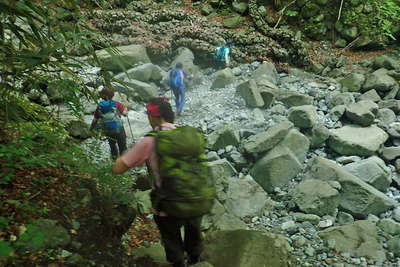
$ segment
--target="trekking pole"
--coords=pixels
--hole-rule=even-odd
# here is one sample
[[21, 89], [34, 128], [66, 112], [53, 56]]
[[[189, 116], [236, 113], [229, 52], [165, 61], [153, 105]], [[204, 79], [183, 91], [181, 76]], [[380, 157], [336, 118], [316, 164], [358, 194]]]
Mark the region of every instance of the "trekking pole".
[[127, 119], [130, 131], [132, 139], [133, 139], [133, 132], [131, 126], [130, 119], [129, 121], [129, 117], [127, 114]]

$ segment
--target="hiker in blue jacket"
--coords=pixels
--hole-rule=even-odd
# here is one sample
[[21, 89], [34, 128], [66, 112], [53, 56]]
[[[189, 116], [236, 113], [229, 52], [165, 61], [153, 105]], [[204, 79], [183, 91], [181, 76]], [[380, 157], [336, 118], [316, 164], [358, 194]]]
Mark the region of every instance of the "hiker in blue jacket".
[[224, 45], [216, 47], [215, 52], [215, 59], [224, 67], [229, 67], [230, 65], [230, 55], [231, 49], [229, 48], [235, 44], [233, 41], [229, 41]]
[[185, 102], [185, 89], [186, 87], [184, 81], [185, 78], [188, 77], [187, 73], [183, 70], [183, 66], [182, 63], [178, 62], [175, 67], [170, 70], [169, 75], [169, 85], [173, 93], [175, 98], [176, 110], [176, 115], [179, 116], [183, 111], [184, 106]]
[[123, 124], [121, 119], [121, 115], [126, 115], [126, 108], [121, 102], [112, 100], [114, 96], [114, 91], [109, 87], [105, 87], [98, 95], [103, 99], [99, 102], [95, 111], [90, 130], [92, 130], [96, 128], [100, 128], [102, 132], [107, 138], [110, 147], [112, 159], [116, 159], [120, 155], [127, 149], [126, 140], [126, 135]]

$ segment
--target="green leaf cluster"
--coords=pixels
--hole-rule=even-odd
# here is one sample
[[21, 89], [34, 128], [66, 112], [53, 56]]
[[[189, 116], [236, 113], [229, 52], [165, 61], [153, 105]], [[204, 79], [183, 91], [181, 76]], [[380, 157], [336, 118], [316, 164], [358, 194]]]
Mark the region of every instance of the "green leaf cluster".
[[81, 11], [77, 0], [44, 0], [40, 1], [22, 0], [18, 1], [8, 0], [2, 0], [0, 4], [0, 97], [6, 100], [0, 109], [0, 113], [4, 115], [0, 121], [5, 122], [16, 121], [27, 115], [17, 98], [23, 98], [30, 90], [35, 89], [42, 93], [47, 93], [49, 89], [61, 92], [67, 92], [63, 96], [66, 102], [71, 104], [72, 109], [77, 109], [82, 98], [93, 98], [91, 91], [83, 84], [79, 74], [86, 64], [79, 56], [92, 56], [94, 64], [99, 65], [94, 49], [105, 42], [97, 31], [89, 27]]
[[378, 44], [385, 46], [390, 40], [394, 40], [395, 38], [393, 34], [397, 27], [399, 27], [400, 21], [400, 2], [397, 0], [387, 0], [383, 1], [379, 0], [365, 0], [358, 9], [350, 5], [350, 1], [345, 1], [343, 8], [343, 18], [342, 22], [346, 25], [353, 25], [358, 27], [361, 36], [373, 40]]

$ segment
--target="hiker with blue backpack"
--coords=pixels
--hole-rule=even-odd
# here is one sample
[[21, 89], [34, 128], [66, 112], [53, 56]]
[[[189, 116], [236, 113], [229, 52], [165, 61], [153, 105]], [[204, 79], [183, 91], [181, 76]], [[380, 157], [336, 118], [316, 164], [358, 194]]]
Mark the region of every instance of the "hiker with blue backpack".
[[124, 105], [118, 101], [111, 100], [114, 96], [114, 91], [110, 87], [106, 87], [98, 94], [102, 99], [99, 103], [94, 113], [94, 117], [91, 125], [90, 130], [92, 130], [96, 128], [100, 128], [102, 132], [107, 138], [110, 147], [112, 159], [116, 159], [120, 155], [127, 149], [126, 140], [126, 135], [122, 120], [121, 119], [121, 115], [126, 115], [126, 109]]
[[216, 61], [224, 67], [229, 67], [230, 65], [230, 55], [231, 51], [230, 47], [236, 44], [232, 41], [230, 41], [228, 42], [225, 43], [227, 44], [216, 47], [215, 52], [215, 56]]
[[[209, 175], [205, 152], [205, 137], [198, 129], [189, 126], [177, 127], [174, 123], [174, 114], [171, 106], [166, 98], [157, 97], [150, 100], [146, 106], [149, 122], [153, 130], [149, 133], [122, 156], [117, 159], [113, 167], [113, 173], [123, 173], [131, 168], [146, 164], [152, 179], [151, 201], [154, 212], [154, 219], [160, 232], [167, 259], [174, 267], [186, 267], [184, 253], [186, 252], [188, 257], [187, 261], [188, 265], [197, 264], [202, 250], [202, 242], [201, 223], [203, 215], [209, 212], [212, 208], [215, 196], [215, 188], [213, 180]], [[181, 231], [182, 226], [184, 230], [184, 238], [182, 238]]]
[[186, 77], [188, 77], [187, 73], [183, 70], [183, 66], [182, 63], [178, 62], [175, 67], [170, 70], [169, 73], [169, 77], [168, 84], [170, 87], [173, 93], [175, 98], [176, 110], [176, 115], [179, 116], [182, 114], [185, 102], [185, 90], [186, 86], [184, 81]]

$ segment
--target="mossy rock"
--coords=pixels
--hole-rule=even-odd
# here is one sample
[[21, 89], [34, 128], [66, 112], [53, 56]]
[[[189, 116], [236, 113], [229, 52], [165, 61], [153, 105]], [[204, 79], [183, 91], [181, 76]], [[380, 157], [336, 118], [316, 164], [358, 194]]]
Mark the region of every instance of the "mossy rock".
[[305, 18], [311, 18], [319, 14], [320, 12], [320, 7], [314, 3], [308, 2], [303, 6], [303, 7], [301, 11], [302, 16]]
[[229, 28], [236, 28], [242, 26], [242, 25], [244, 21], [243, 16], [242, 18], [239, 14], [235, 14], [225, 19], [223, 22], [224, 27]]

